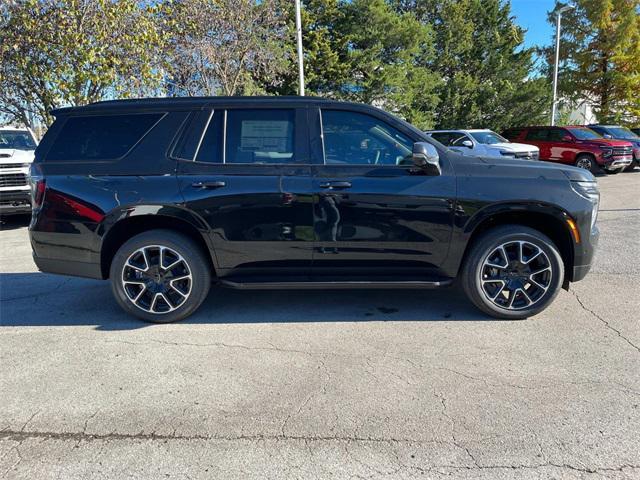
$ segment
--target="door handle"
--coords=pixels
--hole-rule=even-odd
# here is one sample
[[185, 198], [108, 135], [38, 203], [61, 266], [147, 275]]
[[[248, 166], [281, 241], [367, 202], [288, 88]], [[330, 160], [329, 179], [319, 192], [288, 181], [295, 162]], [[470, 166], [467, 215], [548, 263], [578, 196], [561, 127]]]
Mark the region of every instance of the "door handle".
[[347, 181], [330, 181], [328, 182], [324, 182], [320, 184], [320, 188], [327, 189], [347, 189], [352, 187], [352, 183]]
[[226, 182], [222, 181], [214, 181], [202, 182], [198, 181], [200, 182], [195, 182], [190, 185], [194, 188], [205, 189], [214, 189], [221, 188], [226, 186]]

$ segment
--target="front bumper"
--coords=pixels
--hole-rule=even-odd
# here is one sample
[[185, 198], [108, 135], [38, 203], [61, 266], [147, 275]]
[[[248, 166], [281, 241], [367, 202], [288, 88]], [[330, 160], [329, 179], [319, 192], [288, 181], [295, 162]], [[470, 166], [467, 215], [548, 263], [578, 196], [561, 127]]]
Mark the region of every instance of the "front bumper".
[[605, 162], [605, 169], [610, 170], [614, 170], [623, 169], [630, 165], [633, 161], [632, 155], [625, 155], [627, 156], [615, 157], [609, 161]]
[[31, 213], [31, 196], [29, 190], [25, 190], [21, 191], [0, 191], [0, 215], [5, 215], [24, 214]]
[[581, 243], [575, 245], [574, 256], [574, 263], [571, 275], [570, 282], [576, 282], [582, 280], [589, 272], [593, 262], [599, 239], [599, 230], [596, 223], [587, 236], [583, 235]]

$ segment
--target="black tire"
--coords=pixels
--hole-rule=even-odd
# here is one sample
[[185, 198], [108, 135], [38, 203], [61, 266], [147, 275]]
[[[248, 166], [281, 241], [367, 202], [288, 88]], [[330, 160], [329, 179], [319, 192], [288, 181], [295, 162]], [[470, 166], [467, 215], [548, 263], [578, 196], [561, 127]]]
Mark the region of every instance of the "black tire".
[[[157, 323], [169, 323], [181, 320], [192, 314], [200, 306], [207, 296], [211, 285], [211, 274], [210, 263], [204, 252], [189, 238], [174, 231], [157, 229], [145, 232], [133, 237], [122, 245], [113, 258], [110, 270], [110, 278], [112, 291], [117, 302], [126, 312], [148, 322]], [[157, 283], [151, 278], [152, 274], [141, 269], [145, 266], [158, 273], [154, 277]], [[166, 267], [176, 264], [174, 268], [158, 268], [161, 260]], [[134, 303], [135, 297], [139, 292], [141, 297]], [[137, 280], [147, 285], [136, 285]], [[132, 266], [136, 262], [141, 262], [138, 267]], [[162, 286], [170, 283], [170, 287]]]
[[617, 174], [623, 170], [620, 169], [605, 169], [605, 172], [609, 175], [613, 175]]
[[[528, 227], [517, 225], [505, 225], [488, 230], [475, 240], [467, 254], [461, 273], [461, 283], [468, 298], [483, 312], [495, 318], [506, 319], [524, 319], [535, 315], [542, 311], [555, 299], [564, 280], [564, 265], [556, 245], [543, 233]], [[497, 277], [486, 276], [487, 271], [493, 271], [491, 265], [484, 264], [492, 259], [489, 256], [496, 252], [504, 244], [508, 244], [506, 263], [509, 264], [509, 256], [514, 257], [511, 245], [524, 245], [524, 250], [533, 252], [529, 261], [531, 269], [538, 269], [548, 262], [550, 271], [532, 275], [534, 280], [543, 284], [541, 288], [528, 280], [522, 280], [527, 274], [523, 273], [520, 277], [515, 277], [515, 273], [508, 272], [506, 268], [501, 270], [508, 279], [509, 284], [501, 280], [490, 280]], [[496, 303], [508, 303], [512, 294], [504, 287], [512, 283], [521, 282], [523, 288], [516, 288], [511, 307]], [[522, 260], [527, 260], [524, 253], [519, 254], [522, 259], [518, 263], [518, 253], [516, 253], [513, 262], [523, 269], [527, 266]], [[491, 300], [490, 295], [499, 290], [501, 285], [505, 291], [496, 294], [496, 301]], [[534, 246], [545, 255], [533, 256]], [[536, 300], [529, 305], [525, 304], [530, 297]], [[491, 292], [486, 291], [490, 288], [494, 288]], [[525, 289], [524, 293], [517, 291]]]
[[574, 165], [576, 167], [591, 171], [593, 173], [597, 173], [598, 167], [594, 157], [588, 154], [579, 154], [576, 158]]
[[631, 162], [631, 164], [626, 167], [625, 167], [624, 171], [626, 172], [633, 171], [636, 166], [638, 166], [639, 163], [640, 165], [640, 161], [639, 160], [635, 160]]

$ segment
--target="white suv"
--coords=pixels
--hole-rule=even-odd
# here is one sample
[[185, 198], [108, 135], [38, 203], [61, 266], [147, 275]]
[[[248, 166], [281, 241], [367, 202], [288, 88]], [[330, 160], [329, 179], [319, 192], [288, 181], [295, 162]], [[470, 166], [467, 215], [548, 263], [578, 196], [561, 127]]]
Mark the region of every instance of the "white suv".
[[517, 143], [513, 143], [496, 133], [487, 129], [473, 129], [471, 130], [436, 130], [424, 132], [432, 137], [444, 145], [464, 155], [507, 158], [517, 158], [531, 160], [539, 160], [539, 148], [535, 146]]
[[0, 127], [0, 215], [31, 213], [30, 187], [28, 180], [29, 170], [34, 158], [34, 153], [37, 143], [31, 130], [25, 128], [5, 127]]

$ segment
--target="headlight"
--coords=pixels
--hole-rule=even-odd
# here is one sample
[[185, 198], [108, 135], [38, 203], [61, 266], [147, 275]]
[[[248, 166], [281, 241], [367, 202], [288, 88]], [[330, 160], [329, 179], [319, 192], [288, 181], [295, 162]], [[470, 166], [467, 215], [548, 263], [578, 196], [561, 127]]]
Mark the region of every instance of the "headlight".
[[611, 156], [613, 152], [613, 150], [611, 147], [605, 146], [600, 146], [600, 148], [602, 151], [603, 157], [606, 157], [604, 158]]
[[501, 155], [506, 156], [515, 156], [515, 153], [511, 151], [502, 150], [500, 151]]
[[592, 230], [597, 220], [600, 196], [598, 187], [596, 181], [572, 181], [571, 186], [575, 192], [584, 198], [592, 202], [592, 209], [591, 228]]

